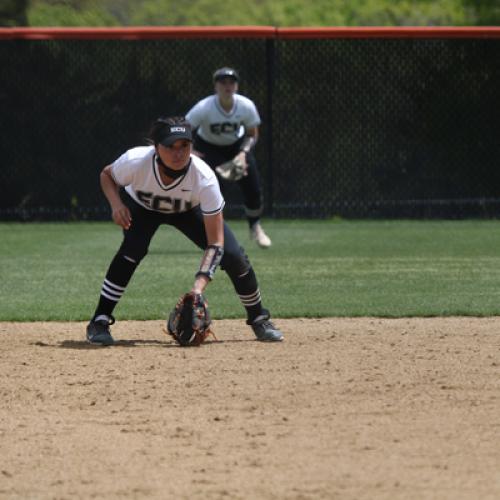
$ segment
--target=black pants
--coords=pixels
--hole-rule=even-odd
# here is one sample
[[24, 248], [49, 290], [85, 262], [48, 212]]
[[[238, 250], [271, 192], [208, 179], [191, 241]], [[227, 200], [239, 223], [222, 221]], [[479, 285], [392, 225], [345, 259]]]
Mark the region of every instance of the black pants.
[[[241, 190], [245, 207], [247, 218], [253, 222], [259, 219], [263, 210], [261, 185], [261, 181], [255, 157], [252, 151], [246, 154], [248, 166], [248, 175], [236, 182]], [[217, 146], [205, 141], [197, 135], [195, 139], [194, 149], [203, 154], [202, 158], [213, 170], [217, 166], [235, 157], [239, 152], [243, 139], [241, 139], [234, 144], [229, 146]], [[229, 181], [223, 180], [218, 176], [222, 191], [224, 192], [224, 184]]]
[[[201, 249], [205, 249], [208, 244], [205, 231], [203, 216], [199, 207], [183, 213], [165, 214], [145, 209], [132, 199], [126, 192], [121, 191], [122, 199], [132, 213], [132, 223], [129, 229], [123, 231], [123, 240], [107, 271], [98, 304], [94, 314], [94, 318], [103, 315], [110, 316], [125, 290], [139, 263], [147, 255], [150, 243], [160, 225], [167, 224], [175, 227], [185, 235]], [[253, 269], [244, 250], [239, 244], [230, 228], [224, 222], [224, 253], [220, 267], [227, 273], [242, 304], [246, 309], [248, 325], [252, 323], [254, 319], [263, 314], [263, 310], [258, 282]], [[193, 278], [197, 270], [193, 268]]]
[[[143, 208], [124, 191], [121, 192], [122, 199], [132, 213], [132, 226], [127, 230], [123, 231], [124, 238], [118, 253], [138, 263], [146, 256], [151, 240], [160, 225], [165, 224], [175, 227], [190, 239], [196, 245], [203, 250], [208, 246], [202, 212], [198, 206], [186, 212], [171, 214], [165, 214]], [[225, 270], [231, 279], [247, 272], [250, 267], [248, 258], [228, 225], [224, 221], [224, 253], [221, 263], [221, 268]]]

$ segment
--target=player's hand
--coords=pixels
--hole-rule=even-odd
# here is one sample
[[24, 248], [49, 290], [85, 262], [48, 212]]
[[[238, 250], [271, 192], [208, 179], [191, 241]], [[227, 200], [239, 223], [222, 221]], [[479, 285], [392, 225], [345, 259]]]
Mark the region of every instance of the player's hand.
[[128, 208], [123, 203], [112, 208], [112, 215], [113, 221], [124, 229], [127, 230], [130, 228], [132, 220], [131, 214]]
[[203, 293], [209, 282], [209, 278], [204, 275], [200, 275], [196, 277], [195, 281], [191, 290], [191, 293], [198, 295]]
[[248, 174], [248, 163], [246, 158], [246, 154], [244, 151], [240, 151], [234, 158], [234, 161], [236, 161], [243, 165], [243, 176], [247, 176]]

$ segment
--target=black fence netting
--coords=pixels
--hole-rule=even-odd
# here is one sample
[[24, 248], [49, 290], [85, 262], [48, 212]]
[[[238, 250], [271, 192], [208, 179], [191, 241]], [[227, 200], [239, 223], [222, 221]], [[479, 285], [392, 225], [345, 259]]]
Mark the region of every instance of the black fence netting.
[[345, 216], [442, 216], [455, 217], [497, 213], [499, 208], [500, 172], [497, 167], [500, 150], [500, 43], [494, 40], [324, 40], [284, 41], [279, 44], [273, 120], [275, 159], [273, 166], [273, 200], [276, 215], [299, 213], [314, 216], [337, 214]]
[[[0, 40], [2, 132], [0, 136], [0, 182], [3, 194], [0, 200], [0, 220], [56, 220], [109, 218], [109, 209], [99, 187], [99, 171], [130, 147], [144, 143], [149, 126], [156, 116], [184, 114], [200, 98], [213, 92], [211, 77], [214, 69], [223, 65], [236, 66], [241, 74], [240, 92], [255, 100], [263, 121], [257, 155], [264, 187], [266, 215], [280, 217], [490, 217], [499, 215], [500, 169], [500, 39], [291, 39], [228, 38], [222, 39], [100, 40]], [[242, 214], [241, 198], [236, 184], [225, 187], [228, 217]]]

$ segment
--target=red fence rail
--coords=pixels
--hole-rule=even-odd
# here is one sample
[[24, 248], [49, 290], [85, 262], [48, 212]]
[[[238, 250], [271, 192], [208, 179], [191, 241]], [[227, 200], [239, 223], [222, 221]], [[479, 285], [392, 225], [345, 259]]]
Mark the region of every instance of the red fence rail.
[[500, 38], [500, 27], [346, 27], [278, 28], [270, 26], [181, 27], [148, 27], [105, 27], [95, 28], [85, 27], [67, 28], [45, 27], [28, 28], [24, 27], [0, 28], [0, 39], [141, 39], [166, 39], [173, 38], [180, 39], [209, 38], [213, 39], [230, 38], [258, 38], [303, 39], [377, 38]]

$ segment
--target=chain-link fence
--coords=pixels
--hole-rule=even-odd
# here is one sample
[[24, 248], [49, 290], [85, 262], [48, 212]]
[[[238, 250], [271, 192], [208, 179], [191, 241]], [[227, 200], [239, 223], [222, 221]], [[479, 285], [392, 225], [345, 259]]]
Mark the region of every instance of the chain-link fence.
[[[143, 143], [151, 121], [159, 115], [184, 114], [196, 101], [212, 92], [212, 70], [225, 64], [239, 69], [242, 79], [239, 90], [256, 102], [263, 121], [257, 157], [262, 174], [267, 215], [279, 217], [445, 217], [497, 216], [499, 212], [500, 172], [500, 38], [397, 39], [295, 39], [234, 37], [219, 39], [91, 40], [0, 40], [2, 131], [0, 136], [1, 182], [0, 220], [108, 219], [110, 211], [98, 185], [99, 171], [127, 149]], [[236, 185], [226, 191], [228, 217], [243, 213]]]

